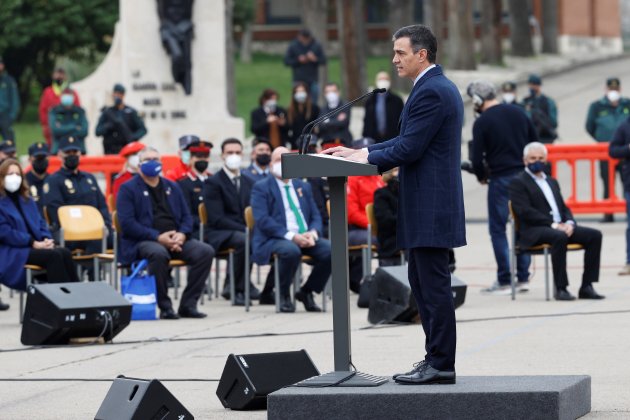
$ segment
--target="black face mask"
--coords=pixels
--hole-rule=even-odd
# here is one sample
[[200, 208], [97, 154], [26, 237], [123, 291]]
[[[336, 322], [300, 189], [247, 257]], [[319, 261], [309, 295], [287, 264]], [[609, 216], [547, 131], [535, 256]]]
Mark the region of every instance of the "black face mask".
[[64, 83], [64, 79], [60, 78], [56, 78], [58, 79], [54, 79], [54, 83], [58, 85], [59, 86], [60, 86]]
[[67, 169], [72, 171], [78, 168], [80, 159], [79, 155], [69, 155], [64, 158], [64, 165]]
[[208, 167], [209, 162], [204, 160], [199, 160], [194, 163], [194, 167], [197, 172], [202, 173], [206, 171]]
[[48, 159], [44, 157], [45, 158], [38, 158], [32, 161], [32, 167], [35, 173], [39, 175], [43, 175], [46, 171], [49, 165], [49, 163]]
[[258, 156], [257, 154], [255, 159], [257, 164], [261, 166], [266, 166], [270, 163], [271, 159], [271, 156], [268, 154], [259, 154]]
[[397, 177], [392, 177], [388, 182], [388, 186], [393, 192], [397, 193], [399, 190], [399, 184], [400, 186], [399, 178]]

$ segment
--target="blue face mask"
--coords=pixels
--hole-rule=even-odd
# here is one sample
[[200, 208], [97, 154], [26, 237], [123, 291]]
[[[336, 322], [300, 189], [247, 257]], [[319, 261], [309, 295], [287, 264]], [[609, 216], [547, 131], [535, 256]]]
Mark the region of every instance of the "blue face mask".
[[539, 173], [544, 171], [546, 167], [545, 163], [542, 161], [535, 161], [537, 162], [530, 163], [526, 166], [533, 174]]
[[69, 94], [62, 94], [61, 97], [60, 101], [63, 106], [70, 106], [74, 103], [74, 99], [73, 95]]
[[181, 152], [180, 158], [183, 164], [188, 165], [190, 161], [191, 154], [190, 151], [186, 150]]
[[162, 166], [161, 162], [154, 160], [149, 160], [144, 162], [140, 165], [140, 169], [143, 174], [148, 177], [154, 177], [158, 176], [161, 172]]

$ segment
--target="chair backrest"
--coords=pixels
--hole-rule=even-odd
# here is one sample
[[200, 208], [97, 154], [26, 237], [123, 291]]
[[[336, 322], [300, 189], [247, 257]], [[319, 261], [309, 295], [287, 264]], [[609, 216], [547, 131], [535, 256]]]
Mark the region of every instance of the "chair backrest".
[[329, 218], [330, 216], [330, 200], [327, 200], [326, 203], [326, 207]]
[[121, 233], [121, 229], [120, 224], [118, 217], [118, 214], [116, 210], [115, 209], [112, 213], [112, 217], [113, 225], [115, 232], [119, 234]]
[[46, 206], [43, 206], [43, 213], [46, 224], [49, 226], [51, 225], [50, 220], [49, 214]]
[[244, 215], [246, 223], [247, 228], [251, 231], [253, 230], [255, 222], [253, 214], [252, 206], [248, 206], [244, 211]]
[[510, 217], [511, 217], [514, 223], [514, 228], [515, 232], [518, 232], [519, 230], [519, 222], [515, 212], [514, 212], [511, 200], [509, 202], [508, 200], [508, 205]]
[[99, 210], [92, 206], [80, 205], [59, 206], [58, 213], [59, 223], [63, 233], [63, 239], [66, 241], [102, 240], [104, 236], [104, 220]]
[[111, 194], [107, 196], [107, 206], [110, 213], [114, 211], [116, 209], [115, 204], [115, 198], [113, 194]]
[[207, 212], [206, 208], [205, 203], [200, 203], [198, 206], [198, 214], [200, 221], [201, 224], [206, 225], [208, 221]]
[[373, 236], [377, 236], [378, 232], [378, 225], [374, 213], [373, 203], [370, 203], [366, 205], [365, 209], [368, 220], [369, 223], [371, 227], [371, 231]]

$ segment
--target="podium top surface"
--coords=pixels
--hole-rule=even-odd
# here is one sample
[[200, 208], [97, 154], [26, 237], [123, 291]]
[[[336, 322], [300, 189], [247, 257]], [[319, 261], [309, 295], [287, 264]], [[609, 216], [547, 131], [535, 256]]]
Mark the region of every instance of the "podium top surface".
[[378, 170], [375, 165], [359, 163], [347, 160], [343, 158], [322, 154], [309, 154], [287, 153], [281, 156], [282, 162], [282, 177], [286, 179], [307, 177], [338, 177], [357, 176], [378, 175]]

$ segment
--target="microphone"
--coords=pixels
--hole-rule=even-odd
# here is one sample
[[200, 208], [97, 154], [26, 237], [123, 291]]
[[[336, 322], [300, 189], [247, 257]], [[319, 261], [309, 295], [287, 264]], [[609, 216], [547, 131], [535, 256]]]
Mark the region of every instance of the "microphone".
[[[384, 93], [388, 90], [384, 88], [378, 88], [364, 94], [357, 98], [338, 107], [324, 115], [311, 122], [305, 126], [300, 135], [299, 154], [305, 154], [307, 150], [309, 145], [312, 132], [317, 125], [323, 121], [350, 107], [355, 103], [365, 98], [373, 95], [379, 93]], [[304, 141], [306, 137], [308, 140]], [[308, 135], [306, 133], [308, 129]]]

